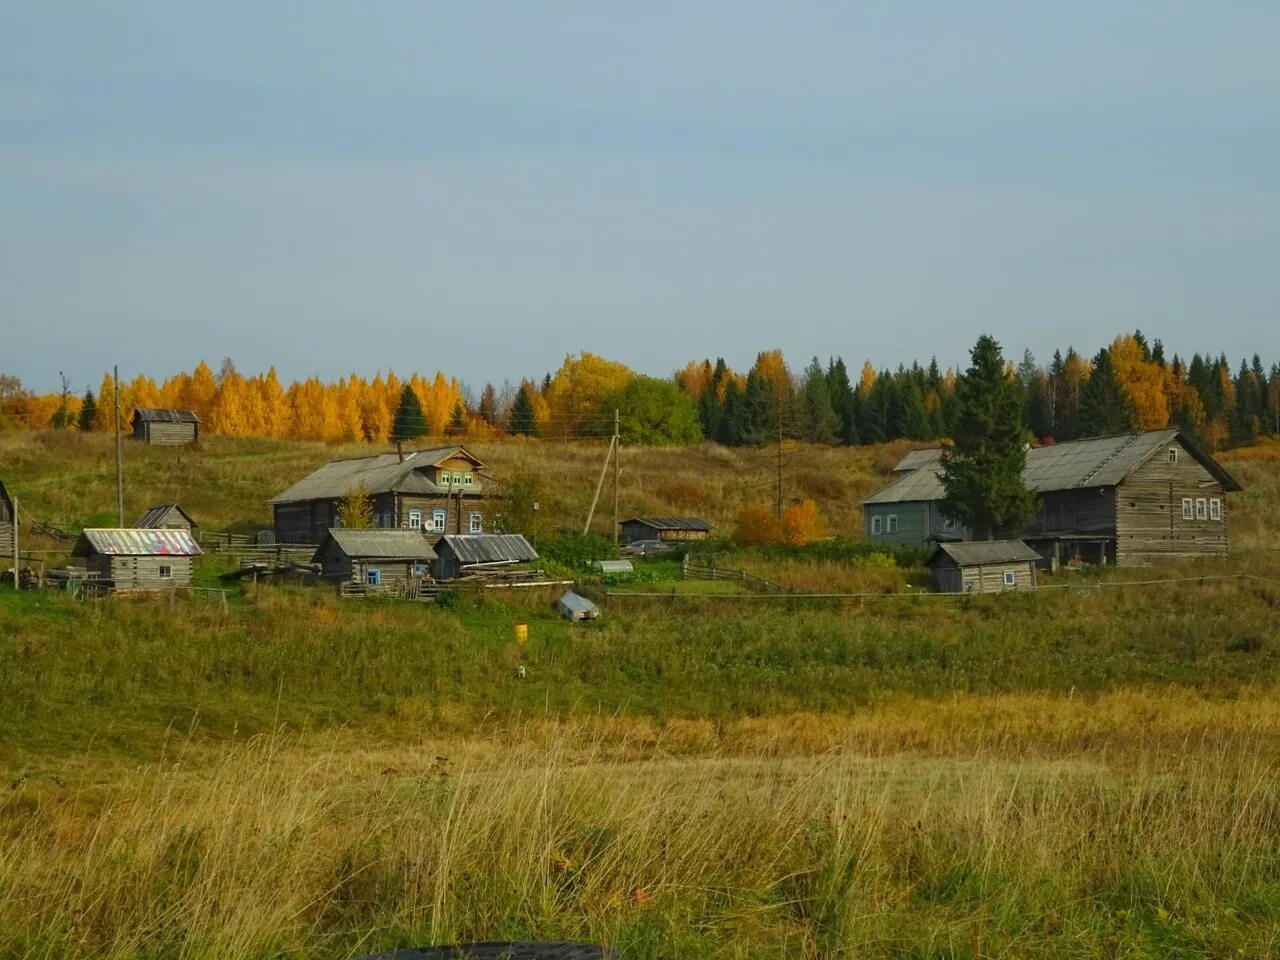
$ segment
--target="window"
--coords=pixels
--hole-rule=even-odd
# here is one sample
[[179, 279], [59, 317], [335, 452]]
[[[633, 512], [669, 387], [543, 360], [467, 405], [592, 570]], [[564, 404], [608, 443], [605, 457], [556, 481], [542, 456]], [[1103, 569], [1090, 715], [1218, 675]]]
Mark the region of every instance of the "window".
[[473, 476], [471, 473], [467, 473], [464, 478], [464, 485], [473, 485]]
[[1220, 521], [1223, 519], [1222, 514], [1222, 501], [1218, 498], [1213, 498], [1209, 500], [1209, 519], [1216, 521]]
[[953, 531], [955, 528], [955, 519], [944, 515], [942, 519], [942, 529], [945, 531]]
[[1208, 511], [1206, 498], [1196, 498], [1195, 503], [1195, 518], [1198, 520], [1204, 520], [1208, 519]]
[[1167, 452], [1167, 459], [1169, 463], [1174, 464], [1178, 462], [1178, 447], [1170, 447]]
[[408, 511], [408, 525], [410, 530], [421, 530], [422, 526], [422, 510], [414, 508]]
[[1016, 571], [1011, 570], [1003, 571], [1003, 585], [1009, 587], [1017, 586], [1017, 576]]
[[1194, 514], [1193, 499], [1188, 497], [1181, 500], [1182, 520], [1190, 520], [1194, 519]]
[[473, 511], [469, 515], [469, 533], [474, 534], [479, 534], [483, 532], [483, 518], [481, 513]]
[[160, 565], [158, 575], [160, 580], [167, 580], [172, 579], [172, 565]]
[[426, 565], [422, 562], [415, 562], [413, 568], [414, 575], [417, 577], [424, 577], [426, 570]]
[[873, 535], [880, 535], [882, 532], [883, 517], [876, 515], [871, 518], [871, 531]]
[[446, 511], [443, 509], [434, 509], [432, 515], [432, 530], [436, 532], [443, 533], [446, 528]]
[[453, 482], [453, 477], [452, 473], [446, 471], [441, 473], [441, 482], [443, 485], [450, 486]]
[[381, 572], [379, 568], [368, 568], [366, 572], [366, 584], [370, 586], [381, 586]]
[[890, 514], [886, 519], [886, 533], [891, 534], [896, 533], [898, 528], [898, 518], [896, 514]]

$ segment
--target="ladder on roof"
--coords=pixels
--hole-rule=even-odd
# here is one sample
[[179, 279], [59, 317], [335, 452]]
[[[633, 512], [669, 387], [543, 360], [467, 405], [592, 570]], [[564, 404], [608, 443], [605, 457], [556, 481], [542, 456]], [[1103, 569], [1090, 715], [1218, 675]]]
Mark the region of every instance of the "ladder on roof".
[[1077, 488], [1088, 486], [1090, 481], [1102, 471], [1109, 463], [1113, 461], [1143, 436], [1143, 432], [1137, 432], [1129, 436], [1127, 440], [1099, 463], [1096, 468], [1076, 485]]

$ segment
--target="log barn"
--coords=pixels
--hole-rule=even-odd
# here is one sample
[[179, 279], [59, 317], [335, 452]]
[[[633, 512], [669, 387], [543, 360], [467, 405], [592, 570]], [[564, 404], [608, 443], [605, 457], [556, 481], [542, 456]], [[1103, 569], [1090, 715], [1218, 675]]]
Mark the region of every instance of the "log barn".
[[135, 522], [135, 528], [142, 529], [175, 529], [186, 530], [196, 537], [198, 533], [198, 526], [186, 511], [179, 505], [175, 503], [154, 506], [147, 509]]
[[88, 572], [107, 582], [115, 592], [145, 591], [189, 587], [192, 582], [194, 558], [203, 553], [188, 531], [172, 530], [92, 528], [83, 531], [72, 550], [72, 556], [84, 559]]
[[434, 577], [439, 580], [455, 579], [465, 574], [509, 569], [520, 564], [538, 560], [538, 554], [524, 536], [517, 534], [484, 534], [480, 535], [446, 535], [435, 545], [438, 558], [433, 566]]
[[935, 589], [944, 593], [991, 593], [1034, 588], [1036, 584], [1036, 568], [1041, 556], [1023, 541], [986, 541], [959, 543], [940, 543], [928, 561]]
[[445, 534], [478, 534], [492, 528], [492, 481], [480, 473], [486, 465], [460, 445], [404, 453], [403, 459], [396, 453], [329, 462], [270, 500], [277, 543], [320, 543], [330, 529], [339, 526], [338, 511], [341, 500], [360, 489], [371, 498], [376, 528], [414, 530], [433, 542]]
[[[1164, 560], [1226, 555], [1228, 551], [1228, 495], [1243, 488], [1211, 455], [1177, 427], [1159, 430], [1077, 440], [1028, 450], [1023, 480], [1038, 496], [1037, 512], [1031, 522], [1016, 530], [1000, 531], [1001, 536], [1020, 539], [1038, 551], [1046, 568], [1084, 563], [1142, 565]], [[865, 532], [868, 538], [899, 545], [920, 545], [971, 539], [971, 531], [948, 520], [940, 511], [944, 493], [938, 464], [909, 471], [864, 501]]]
[[641, 540], [657, 540], [674, 542], [705, 541], [709, 536], [712, 528], [707, 522], [695, 517], [635, 517], [619, 522], [622, 543], [627, 544]]
[[136, 408], [133, 417], [132, 426], [133, 437], [150, 445], [181, 445], [198, 443], [200, 423], [196, 414], [188, 410], [148, 408]]
[[320, 565], [322, 578], [338, 586], [351, 585], [361, 587], [365, 593], [393, 593], [412, 596], [428, 575], [431, 562], [436, 559], [436, 553], [420, 531], [381, 529], [350, 529], [337, 528], [328, 530], [311, 561]]

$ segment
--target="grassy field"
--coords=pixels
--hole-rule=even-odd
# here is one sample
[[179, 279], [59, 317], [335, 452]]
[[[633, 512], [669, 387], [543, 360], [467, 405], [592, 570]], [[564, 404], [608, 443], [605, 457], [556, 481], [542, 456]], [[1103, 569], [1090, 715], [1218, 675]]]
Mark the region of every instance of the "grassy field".
[[[1233, 557], [1159, 570], [1186, 583], [1129, 586], [1152, 571], [1112, 571], [1101, 589], [945, 600], [901, 594], [913, 572], [742, 554], [734, 561], [800, 589], [864, 589], [886, 600], [723, 599], [663, 584], [661, 597], [611, 597], [601, 623], [572, 627], [551, 615], [548, 595], [456, 600], [441, 608], [394, 602], [340, 602], [324, 592], [260, 587], [221, 601], [80, 604], [58, 595], [0, 592], [0, 957], [85, 958], [346, 957], [395, 945], [497, 937], [599, 937], [635, 958], [1280, 957], [1280, 553], [1268, 549], [1278, 495], [1274, 464], [1264, 450], [1228, 462], [1250, 490], [1233, 503]], [[332, 453], [324, 448], [230, 442], [196, 451], [130, 451], [136, 504], [177, 497], [211, 527], [263, 522], [265, 497]], [[94, 437], [0, 435], [0, 476], [44, 519], [74, 528], [111, 503], [109, 448]], [[627, 482], [648, 488], [643, 511], [694, 510], [723, 523], [750, 489], [742, 475], [752, 455], [708, 449], [630, 452]], [[487, 460], [562, 471], [551, 514], [570, 518], [586, 504], [598, 448], [523, 443], [485, 448]], [[893, 450], [820, 452], [847, 498], [877, 484]], [[695, 475], [719, 501], [660, 499], [657, 485], [693, 484]], [[142, 485], [166, 461], [181, 480]], [[513, 643], [514, 623], [529, 623], [529, 643]]]

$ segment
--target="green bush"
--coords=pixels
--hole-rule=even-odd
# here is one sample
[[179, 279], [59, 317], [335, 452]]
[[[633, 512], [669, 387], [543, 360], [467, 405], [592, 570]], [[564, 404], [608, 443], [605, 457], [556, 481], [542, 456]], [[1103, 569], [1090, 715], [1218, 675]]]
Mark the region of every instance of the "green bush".
[[617, 547], [613, 542], [601, 535], [592, 533], [582, 534], [566, 533], [540, 543], [538, 550], [542, 558], [561, 564], [573, 570], [582, 570], [589, 569], [591, 562], [597, 560], [616, 559], [618, 555]]

